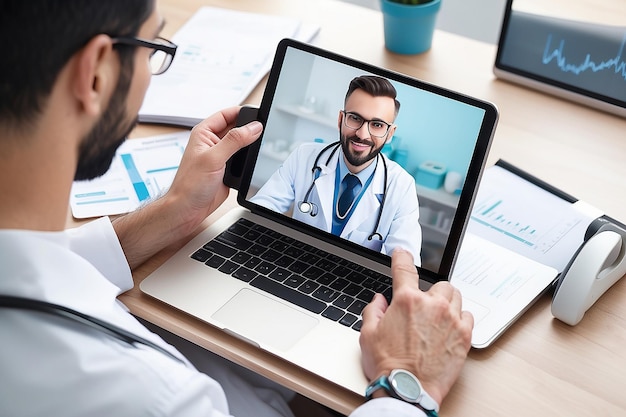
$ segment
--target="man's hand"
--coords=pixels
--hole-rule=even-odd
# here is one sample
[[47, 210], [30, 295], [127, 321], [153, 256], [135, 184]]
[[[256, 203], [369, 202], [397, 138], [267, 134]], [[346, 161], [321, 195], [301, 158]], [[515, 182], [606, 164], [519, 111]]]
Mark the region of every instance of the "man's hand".
[[221, 205], [228, 196], [229, 189], [223, 183], [226, 162], [236, 151], [254, 142], [261, 134], [263, 128], [260, 122], [253, 122], [238, 128], [234, 128], [240, 107], [232, 107], [217, 113], [204, 120], [194, 127], [174, 180], [168, 192], [162, 197], [140, 209], [116, 219], [113, 224], [131, 269], [136, 267], [165, 247], [187, 236], [195, 230], [205, 218]]
[[175, 198], [179, 203], [179, 211], [189, 232], [224, 202], [228, 195], [229, 189], [223, 183], [226, 162], [235, 152], [257, 140], [263, 130], [260, 122], [253, 122], [235, 129], [235, 124], [240, 107], [234, 107], [223, 110], [204, 120], [193, 128], [188, 144], [175, 178], [166, 198]]
[[418, 284], [418, 276], [411, 254], [402, 250], [395, 250], [392, 255], [393, 297], [390, 306], [382, 295], [377, 294], [369, 305], [363, 310], [363, 323], [360, 335], [363, 368], [366, 376], [371, 381], [382, 375], [388, 375], [392, 369], [399, 368], [407, 370], [417, 376], [428, 394], [440, 404], [449, 391], [459, 375], [471, 345], [471, 334], [473, 326], [473, 316], [469, 312], [461, 311], [461, 293], [447, 282], [436, 283], [426, 293], [420, 290]]

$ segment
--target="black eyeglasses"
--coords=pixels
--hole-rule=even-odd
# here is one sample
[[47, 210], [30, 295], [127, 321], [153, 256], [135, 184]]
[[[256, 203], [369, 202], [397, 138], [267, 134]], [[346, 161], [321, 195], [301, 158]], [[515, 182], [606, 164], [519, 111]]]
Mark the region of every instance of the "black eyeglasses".
[[365, 122], [367, 122], [368, 130], [371, 136], [376, 137], [383, 137], [387, 134], [391, 124], [385, 122], [381, 120], [369, 120], [365, 119], [357, 113], [341, 110], [344, 115], [343, 120], [344, 126], [350, 129], [356, 130], [360, 129]]
[[153, 41], [150, 41], [133, 37], [116, 37], [111, 40], [116, 44], [122, 44], [134, 46], [138, 46], [150, 48], [154, 50], [150, 56], [150, 63], [152, 74], [157, 75], [164, 73], [169, 68], [177, 50], [177, 45], [164, 38], [158, 37]]

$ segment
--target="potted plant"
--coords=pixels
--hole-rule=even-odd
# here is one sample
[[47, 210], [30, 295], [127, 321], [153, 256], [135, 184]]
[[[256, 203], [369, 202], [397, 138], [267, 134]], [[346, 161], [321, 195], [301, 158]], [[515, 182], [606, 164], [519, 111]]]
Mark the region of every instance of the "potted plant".
[[431, 48], [433, 34], [435, 27], [436, 18], [440, 8], [441, 0], [381, 0], [381, 10], [383, 14], [385, 45], [387, 49], [393, 52], [401, 54], [418, 54], [426, 51]]

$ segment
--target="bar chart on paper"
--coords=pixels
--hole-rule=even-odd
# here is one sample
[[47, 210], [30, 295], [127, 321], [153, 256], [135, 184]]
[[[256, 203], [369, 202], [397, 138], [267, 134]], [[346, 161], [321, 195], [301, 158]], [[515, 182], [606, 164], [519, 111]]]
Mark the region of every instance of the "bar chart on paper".
[[573, 254], [583, 241], [588, 225], [601, 214], [598, 210], [583, 204], [570, 202], [498, 166], [494, 166], [485, 171], [469, 221], [468, 231], [492, 242], [543, 264], [551, 266], [560, 271], [564, 269]]
[[506, 201], [497, 197], [492, 197], [479, 202], [471, 217], [472, 220], [521, 243], [542, 253], [547, 253], [562, 239], [568, 235], [583, 219], [579, 213], [573, 213], [569, 216], [552, 219], [546, 212], [544, 216], [533, 217], [533, 223], [517, 215], [518, 209], [518, 202], [510, 198]]
[[86, 218], [126, 213], [134, 210], [147, 201], [164, 193], [170, 186], [176, 173], [189, 137], [189, 131], [181, 133], [162, 135], [140, 139], [127, 140], [118, 150], [107, 173], [101, 177], [88, 181], [77, 181], [73, 183], [70, 201], [73, 217], [78, 218]]

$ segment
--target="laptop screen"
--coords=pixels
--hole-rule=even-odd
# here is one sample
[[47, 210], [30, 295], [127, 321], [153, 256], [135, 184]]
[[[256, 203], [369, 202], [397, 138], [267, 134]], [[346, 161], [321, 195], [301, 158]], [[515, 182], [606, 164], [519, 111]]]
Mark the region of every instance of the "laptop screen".
[[590, 2], [582, 0], [570, 0], [566, 9], [550, 2], [539, 2], [531, 0], [508, 0], [500, 36], [494, 71], [499, 77], [626, 117], [626, 27], [625, 22], [626, 2], [621, 1], [605, 0]]
[[[386, 264], [393, 249], [399, 246], [412, 252], [421, 277], [431, 282], [449, 279], [491, 141], [497, 118], [497, 111], [491, 104], [292, 40], [283, 40], [278, 47], [258, 116], [265, 127], [263, 137], [250, 148], [239, 195], [241, 205], [287, 225]], [[356, 186], [345, 185], [343, 178], [351, 172], [357, 177]], [[348, 94], [351, 84], [355, 90]]]

